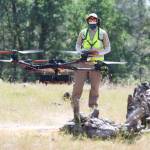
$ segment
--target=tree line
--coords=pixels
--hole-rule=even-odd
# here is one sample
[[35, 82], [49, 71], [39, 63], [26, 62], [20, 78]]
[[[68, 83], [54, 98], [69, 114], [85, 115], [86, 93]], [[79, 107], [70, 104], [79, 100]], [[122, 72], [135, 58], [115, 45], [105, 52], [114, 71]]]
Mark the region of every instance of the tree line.
[[[41, 55], [23, 56], [25, 58], [46, 58], [50, 59], [55, 58], [61, 58], [65, 56], [60, 53], [61, 50], [75, 50], [75, 43], [80, 30], [86, 27], [86, 23], [85, 19], [86, 15], [92, 12], [97, 13], [101, 20], [101, 27], [107, 31], [110, 39], [112, 52], [106, 56], [106, 60], [122, 61], [126, 61], [129, 63], [124, 66], [117, 65], [111, 67], [111, 70], [114, 82], [124, 79], [125, 81], [130, 79], [133, 80], [139, 79], [143, 76], [143, 80], [150, 80], [149, 74], [150, 72], [150, 32], [149, 28], [150, 24], [150, 6], [149, 0], [136, 0], [132, 1], [128, 0], [0, 0], [0, 50], [13, 49], [21, 50], [32, 49], [42, 49], [45, 51], [45, 55]], [[15, 66], [0, 63], [0, 78], [7, 80], [9, 76], [15, 74], [17, 80], [20, 80], [29, 74]], [[30, 74], [31, 80], [35, 79], [35, 76]], [[9, 57], [7, 56], [0, 56], [1, 59]]]

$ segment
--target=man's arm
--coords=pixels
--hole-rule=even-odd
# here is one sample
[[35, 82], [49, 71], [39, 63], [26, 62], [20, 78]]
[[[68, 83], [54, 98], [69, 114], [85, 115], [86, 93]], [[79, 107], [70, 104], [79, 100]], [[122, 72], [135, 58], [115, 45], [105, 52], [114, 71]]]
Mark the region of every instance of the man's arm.
[[81, 52], [82, 48], [81, 50], [82, 42], [82, 33], [80, 31], [78, 38], [77, 39], [76, 46], [76, 50], [77, 52]]
[[111, 50], [111, 48], [109, 38], [107, 33], [105, 31], [103, 39], [104, 48], [104, 51], [102, 53], [102, 51], [98, 54], [104, 55], [110, 52]]

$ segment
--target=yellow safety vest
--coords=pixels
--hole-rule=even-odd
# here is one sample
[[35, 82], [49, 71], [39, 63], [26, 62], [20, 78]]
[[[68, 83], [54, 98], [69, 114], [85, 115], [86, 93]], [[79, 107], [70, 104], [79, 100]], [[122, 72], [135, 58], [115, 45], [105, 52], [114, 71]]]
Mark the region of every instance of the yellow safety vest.
[[[101, 52], [104, 48], [102, 40], [100, 38], [100, 34], [103, 34], [104, 32], [104, 30], [100, 28], [98, 28], [92, 40], [90, 38], [89, 31], [87, 28], [82, 31], [84, 35], [85, 39], [84, 37], [82, 44], [82, 49], [83, 49], [98, 48]], [[104, 60], [104, 56], [98, 56], [90, 58], [90, 61], [99, 61], [97, 60], [102, 61]]]

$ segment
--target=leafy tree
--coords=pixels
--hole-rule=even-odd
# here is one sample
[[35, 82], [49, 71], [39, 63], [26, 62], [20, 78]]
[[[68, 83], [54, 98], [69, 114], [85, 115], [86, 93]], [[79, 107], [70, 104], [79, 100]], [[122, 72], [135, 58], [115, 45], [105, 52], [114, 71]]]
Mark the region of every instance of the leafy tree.
[[[150, 21], [150, 7], [147, 5], [146, 0], [132, 0], [134, 1], [126, 0], [0, 0], [0, 49], [17, 49], [21, 50], [28, 49], [44, 49], [46, 54], [44, 57], [50, 58], [61, 57], [66, 57], [60, 54], [60, 50], [75, 50], [76, 39], [81, 29], [86, 27], [86, 23], [85, 18], [88, 13], [96, 12], [101, 19], [101, 27], [107, 31], [111, 42], [112, 52], [106, 56], [106, 60], [125, 61], [129, 62], [127, 66], [119, 65], [114, 66], [111, 68], [114, 78], [117, 79], [117, 77], [126, 78], [130, 76], [135, 79], [140, 77], [139, 76], [143, 69], [143, 76], [149, 80], [150, 62], [149, 54], [150, 40], [150, 33], [149, 29]], [[2, 78], [6, 78], [10, 75], [14, 74], [15, 67], [11, 68], [9, 65], [0, 63], [0, 75]], [[17, 68], [15, 75], [18, 80], [27, 76], [25, 72], [18, 68]], [[24, 56], [24, 60], [29, 57], [33, 59], [38, 56], [33, 55]], [[8, 59], [8, 56], [0, 56], [1, 59]], [[43, 55], [39, 55], [38, 58], [43, 58]], [[32, 80], [36, 77], [33, 76], [31, 80]], [[7, 69], [9, 66], [10, 70]]]
[[118, 0], [118, 10], [124, 14], [129, 21], [129, 26], [127, 26], [127, 27], [129, 31], [129, 35], [125, 42], [125, 54], [129, 63], [128, 68], [129, 73], [131, 73], [135, 78], [139, 78], [141, 68], [145, 68], [145, 74], [144, 78], [148, 80], [150, 80], [149, 75], [150, 65], [149, 67], [150, 61], [150, 60], [148, 56], [150, 52], [149, 50], [150, 44], [150, 31], [148, 30], [150, 23], [150, 17], [149, 15], [150, 7], [147, 6], [145, 0], [136, 0], [132, 1], [132, 3], [128, 0], [124, 0], [122, 1]]

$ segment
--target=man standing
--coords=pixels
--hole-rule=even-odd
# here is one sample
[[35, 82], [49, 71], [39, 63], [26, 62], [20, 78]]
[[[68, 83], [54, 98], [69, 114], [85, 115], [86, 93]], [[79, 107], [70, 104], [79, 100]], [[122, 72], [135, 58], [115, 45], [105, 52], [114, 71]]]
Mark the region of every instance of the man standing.
[[[89, 68], [98, 61], [103, 61], [104, 59], [104, 55], [110, 52], [111, 51], [109, 39], [107, 34], [106, 31], [105, 31], [99, 27], [100, 25], [100, 18], [98, 18], [97, 14], [93, 13], [90, 13], [86, 19], [88, 26], [88, 28], [83, 29], [79, 34], [76, 44], [76, 50], [81, 53], [83, 54], [88, 51], [88, 52], [92, 52], [94, 53], [93, 57], [90, 57], [90, 61], [88, 62], [82, 62], [78, 64], [80, 68], [81, 67], [89, 67]], [[99, 113], [98, 109], [98, 105], [97, 101], [99, 96], [99, 87], [101, 79], [101, 75], [100, 72], [95, 70], [96, 71], [75, 71], [75, 82], [73, 87], [72, 98], [72, 105], [74, 114], [74, 118], [76, 122], [80, 122], [80, 113], [79, 100], [81, 96], [83, 90], [84, 82], [88, 75], [91, 85], [91, 87], [89, 95], [89, 102], [88, 104], [92, 111], [91, 117], [98, 117]]]

